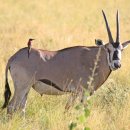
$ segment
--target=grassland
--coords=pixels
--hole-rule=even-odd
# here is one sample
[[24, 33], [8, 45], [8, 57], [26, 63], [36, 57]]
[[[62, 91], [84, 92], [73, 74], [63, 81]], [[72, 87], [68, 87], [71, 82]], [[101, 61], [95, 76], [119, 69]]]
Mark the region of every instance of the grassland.
[[[101, 38], [104, 42], [108, 42], [106, 31], [101, 11], [103, 8], [107, 14], [113, 35], [115, 38], [115, 18], [116, 10], [118, 9], [120, 13], [121, 37], [121, 42], [125, 41], [130, 39], [130, 16], [129, 12], [130, 8], [130, 0], [108, 0], [110, 1], [102, 0], [64, 0], [66, 1], [60, 0], [34, 0], [30, 1], [24, 0], [20, 1], [14, 0], [0, 0], [0, 69], [0, 106], [3, 102], [4, 82], [5, 66], [9, 57], [21, 48], [26, 46], [27, 41], [30, 37], [36, 39], [32, 46], [37, 48], [41, 48], [51, 50], [55, 50], [60, 49], [66, 47], [77, 45], [94, 45], [95, 38]], [[123, 52], [122, 61], [122, 67], [120, 70], [113, 72], [105, 84], [91, 97], [92, 107], [90, 116], [87, 121], [87, 125], [93, 130], [130, 130], [130, 59], [130, 47]], [[61, 96], [44, 96], [42, 97], [32, 90], [29, 95], [26, 113], [26, 119], [22, 119], [17, 114], [11, 121], [7, 121], [6, 115], [6, 111], [0, 112], [0, 130], [68, 130], [68, 124], [72, 121], [77, 117], [79, 113], [72, 107], [68, 113], [64, 114], [64, 108], [68, 97], [67, 95]], [[13, 87], [11, 77], [9, 81], [10, 82], [12, 93], [13, 91]], [[76, 129], [81, 130], [81, 127]]]

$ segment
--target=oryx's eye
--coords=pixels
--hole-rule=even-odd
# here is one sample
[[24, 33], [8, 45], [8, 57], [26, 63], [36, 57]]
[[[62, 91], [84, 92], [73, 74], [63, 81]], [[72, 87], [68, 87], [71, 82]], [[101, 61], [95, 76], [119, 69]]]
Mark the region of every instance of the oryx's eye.
[[114, 50], [113, 59], [114, 60], [119, 60], [118, 54], [119, 54], [118, 50], [116, 50], [115, 52]]

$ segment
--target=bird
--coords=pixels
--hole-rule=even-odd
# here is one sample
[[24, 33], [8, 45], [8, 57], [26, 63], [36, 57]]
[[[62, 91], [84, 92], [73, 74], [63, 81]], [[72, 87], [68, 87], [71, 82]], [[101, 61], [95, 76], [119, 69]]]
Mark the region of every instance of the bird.
[[30, 38], [28, 41], [27, 45], [28, 47], [28, 59], [31, 51], [32, 41], [36, 39], [34, 39]]

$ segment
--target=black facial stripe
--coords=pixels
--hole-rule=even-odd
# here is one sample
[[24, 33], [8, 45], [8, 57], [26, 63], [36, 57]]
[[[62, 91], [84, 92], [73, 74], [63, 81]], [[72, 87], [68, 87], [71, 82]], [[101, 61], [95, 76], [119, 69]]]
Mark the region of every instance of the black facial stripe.
[[110, 54], [110, 50], [108, 48], [109, 60], [111, 62]]
[[113, 59], [114, 60], [119, 60], [118, 54], [119, 54], [118, 50], [116, 50], [115, 52], [114, 50]]

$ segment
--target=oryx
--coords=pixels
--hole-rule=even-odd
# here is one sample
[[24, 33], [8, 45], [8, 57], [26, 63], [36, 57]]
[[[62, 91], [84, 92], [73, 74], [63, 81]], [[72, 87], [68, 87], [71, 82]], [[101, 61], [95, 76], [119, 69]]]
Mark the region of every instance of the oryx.
[[[99, 46], [89, 46], [91, 47], [83, 46], [77, 46], [71, 47], [56, 51], [50, 51], [32, 48], [28, 58], [28, 48], [26, 47], [21, 49], [17, 52], [9, 59], [6, 68], [5, 77], [5, 92], [4, 94], [5, 100], [4, 104], [2, 108], [7, 107], [7, 113], [11, 114], [13, 112], [18, 109], [22, 109], [24, 112], [27, 98], [30, 88], [33, 87], [37, 92], [41, 94], [45, 94], [58, 95], [63, 94], [66, 92], [71, 92], [75, 93], [76, 89], [80, 86], [84, 87], [85, 89], [90, 91], [91, 94], [105, 82], [113, 70], [118, 70], [121, 66], [121, 55], [122, 51], [130, 42], [130, 41], [125, 42], [122, 44], [120, 43], [119, 24], [118, 11], [116, 18], [117, 26], [117, 30], [116, 41], [114, 42], [106, 17], [102, 10], [108, 34], [109, 42], [103, 46], [103, 42], [100, 40], [96, 40], [96, 44]], [[15, 89], [13, 97], [9, 103], [11, 93], [8, 82], [8, 68], [10, 71], [11, 75], [14, 85], [14, 89]], [[89, 81], [91, 81], [91, 88], [89, 85]]]

